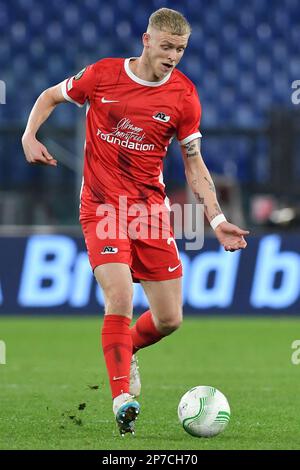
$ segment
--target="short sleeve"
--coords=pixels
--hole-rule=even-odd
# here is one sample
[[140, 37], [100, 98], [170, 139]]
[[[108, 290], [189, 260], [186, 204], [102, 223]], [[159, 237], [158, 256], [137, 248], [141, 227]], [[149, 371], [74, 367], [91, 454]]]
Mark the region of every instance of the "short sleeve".
[[181, 109], [179, 122], [177, 128], [177, 137], [178, 141], [182, 146], [193, 140], [202, 136], [199, 130], [201, 115], [201, 106], [197, 92], [196, 88], [193, 87], [189, 90], [188, 90], [183, 99]]
[[76, 104], [77, 106], [82, 107], [86, 101], [86, 100], [90, 100], [93, 92], [96, 81], [96, 76], [95, 63], [84, 68], [74, 76], [67, 79], [62, 82], [62, 91], [63, 95], [66, 100]]

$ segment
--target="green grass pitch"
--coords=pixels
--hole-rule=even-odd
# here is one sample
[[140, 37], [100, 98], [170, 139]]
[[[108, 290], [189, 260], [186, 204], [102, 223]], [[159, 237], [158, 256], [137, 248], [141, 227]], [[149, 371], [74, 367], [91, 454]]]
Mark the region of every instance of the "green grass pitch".
[[[291, 361], [293, 340], [300, 339], [300, 320], [288, 318], [186, 318], [180, 330], [157, 344], [140, 352], [139, 357], [142, 379], [141, 414], [136, 424], [136, 435], [120, 437], [113, 418], [110, 394], [100, 344], [101, 319], [96, 317], [80, 318], [23, 318], [1, 317], [0, 322], [0, 339], [6, 342], [6, 365], [0, 365], [0, 449], [100, 449], [113, 450], [144, 449], [148, 450], [241, 449], [300, 449], [300, 365], [293, 365]], [[197, 385], [211, 385], [221, 390], [229, 399], [232, 415], [229, 425], [223, 434], [210, 439], [201, 439], [190, 436], [180, 426], [177, 416], [177, 407], [181, 396], [190, 388]]]

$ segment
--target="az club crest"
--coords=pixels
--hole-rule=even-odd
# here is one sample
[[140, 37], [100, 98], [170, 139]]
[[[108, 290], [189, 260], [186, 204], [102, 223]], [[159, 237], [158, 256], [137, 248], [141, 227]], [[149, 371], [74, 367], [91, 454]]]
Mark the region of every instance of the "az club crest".
[[170, 116], [169, 116], [162, 112], [157, 112], [156, 114], [152, 116], [153, 118], [153, 119], [163, 122], [168, 122], [170, 120]]

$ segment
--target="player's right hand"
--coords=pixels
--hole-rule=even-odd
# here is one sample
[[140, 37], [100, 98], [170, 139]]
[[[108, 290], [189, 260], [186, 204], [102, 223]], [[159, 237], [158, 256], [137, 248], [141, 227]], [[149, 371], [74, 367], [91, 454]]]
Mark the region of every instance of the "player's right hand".
[[47, 149], [42, 143], [37, 140], [35, 136], [28, 134], [24, 134], [22, 138], [22, 144], [25, 156], [28, 163], [35, 164], [40, 164], [44, 165], [57, 166], [57, 160], [49, 153]]

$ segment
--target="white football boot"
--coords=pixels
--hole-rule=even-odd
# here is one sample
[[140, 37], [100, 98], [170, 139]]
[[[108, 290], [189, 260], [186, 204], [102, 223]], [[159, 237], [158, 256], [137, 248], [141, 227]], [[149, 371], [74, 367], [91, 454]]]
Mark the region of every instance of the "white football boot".
[[141, 382], [139, 370], [138, 361], [136, 355], [132, 355], [131, 363], [130, 368], [130, 385], [129, 389], [130, 393], [133, 397], [137, 397], [140, 395], [141, 391]]
[[125, 433], [131, 433], [133, 436], [135, 433], [135, 421], [137, 418], [140, 411], [140, 406], [138, 402], [134, 398], [134, 397], [127, 393], [123, 393], [117, 397], [113, 401], [113, 411], [115, 415], [117, 424], [118, 425], [121, 436], [124, 437]]

